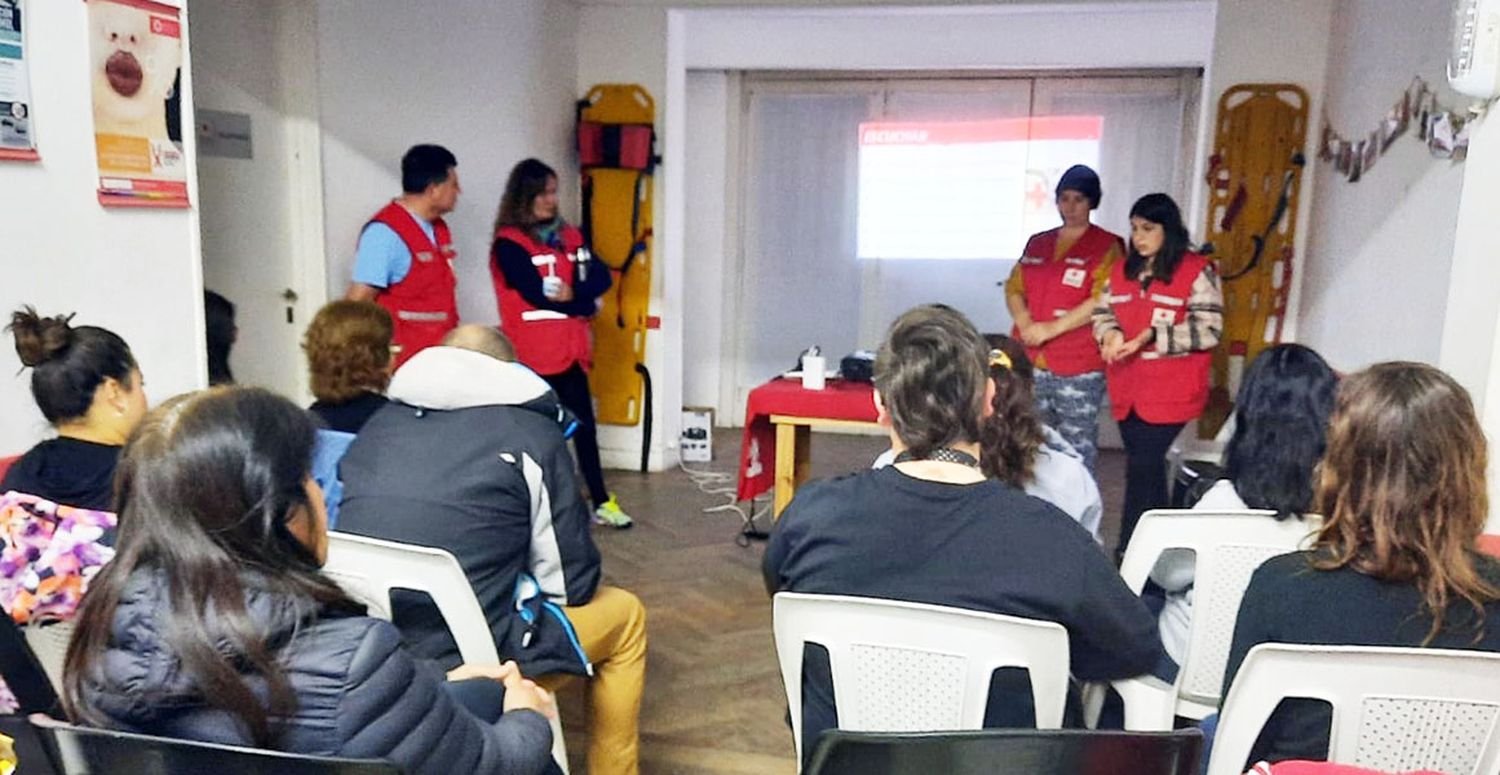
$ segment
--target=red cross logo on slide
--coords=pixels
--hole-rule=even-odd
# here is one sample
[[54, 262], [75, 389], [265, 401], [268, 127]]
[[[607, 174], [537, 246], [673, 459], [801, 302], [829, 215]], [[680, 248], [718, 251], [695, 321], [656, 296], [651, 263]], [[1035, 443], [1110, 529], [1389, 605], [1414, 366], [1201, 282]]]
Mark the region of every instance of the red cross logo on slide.
[[1029, 208], [1035, 211], [1039, 211], [1045, 208], [1048, 200], [1046, 189], [1039, 175], [1034, 174], [1027, 176], [1031, 178], [1031, 183], [1026, 194], [1026, 198]]

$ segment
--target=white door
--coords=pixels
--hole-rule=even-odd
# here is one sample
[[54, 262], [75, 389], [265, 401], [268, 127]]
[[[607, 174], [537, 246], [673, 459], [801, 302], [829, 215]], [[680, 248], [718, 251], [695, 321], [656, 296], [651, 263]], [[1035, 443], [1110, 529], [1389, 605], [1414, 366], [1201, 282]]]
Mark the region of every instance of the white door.
[[[315, 7], [296, 0], [238, 0], [193, 4], [190, 22], [191, 63], [200, 136], [198, 168], [204, 287], [223, 295], [235, 305], [238, 339], [229, 359], [236, 383], [268, 387], [300, 402], [309, 401], [305, 365], [298, 343], [309, 319], [326, 297], [317, 114]], [[249, 128], [248, 159], [243, 138], [246, 122]]]

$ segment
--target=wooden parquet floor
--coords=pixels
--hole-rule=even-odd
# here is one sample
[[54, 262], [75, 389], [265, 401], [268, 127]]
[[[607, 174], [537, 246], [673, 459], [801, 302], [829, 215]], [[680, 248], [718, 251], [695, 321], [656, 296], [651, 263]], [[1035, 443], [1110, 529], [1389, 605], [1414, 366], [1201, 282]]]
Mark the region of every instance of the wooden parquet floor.
[[[649, 647], [647, 681], [641, 719], [641, 771], [649, 775], [788, 775], [796, 772], [791, 734], [785, 720], [786, 706], [772, 636], [770, 602], [759, 573], [764, 544], [736, 545], [741, 520], [732, 512], [703, 513], [702, 509], [726, 502], [726, 497], [702, 494], [686, 473], [677, 470], [649, 475], [624, 471], [607, 471], [608, 483], [637, 524], [624, 532], [595, 527], [595, 539], [603, 556], [606, 582], [634, 591], [647, 606]], [[864, 467], [886, 446], [882, 438], [819, 434], [813, 439], [813, 477], [827, 476]], [[582, 682], [573, 682], [559, 696], [573, 773], [584, 773], [587, 743]], [[1120, 453], [1107, 453], [1102, 463], [1108, 530], [1116, 530], [1122, 462]], [[733, 473], [740, 437], [737, 429], [716, 429], [714, 471]]]

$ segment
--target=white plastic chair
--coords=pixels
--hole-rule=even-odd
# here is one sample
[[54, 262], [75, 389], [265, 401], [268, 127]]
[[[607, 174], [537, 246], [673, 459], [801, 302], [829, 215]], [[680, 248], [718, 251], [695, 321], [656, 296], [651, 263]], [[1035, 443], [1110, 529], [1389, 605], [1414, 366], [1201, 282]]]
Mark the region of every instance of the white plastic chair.
[[1250, 650], [1223, 705], [1207, 775], [1239, 775], [1262, 727], [1283, 697], [1323, 699], [1333, 705], [1329, 761], [1386, 772], [1432, 770], [1454, 775], [1495, 775], [1500, 766], [1500, 654], [1454, 650], [1261, 644]]
[[1241, 600], [1253, 572], [1269, 558], [1300, 549], [1322, 522], [1316, 515], [1277, 521], [1269, 511], [1152, 510], [1142, 516], [1122, 561], [1121, 574], [1129, 589], [1140, 595], [1158, 558], [1168, 549], [1191, 549], [1195, 554], [1194, 599], [1187, 657], [1172, 686], [1149, 675], [1112, 682], [1124, 703], [1126, 729], [1137, 731], [1170, 731], [1176, 715], [1199, 720], [1217, 710], [1227, 661]]
[[982, 728], [992, 671], [1008, 666], [1029, 670], [1038, 729], [1061, 727], [1069, 677], [1069, 644], [1067, 631], [1060, 624], [941, 606], [868, 598], [781, 592], [774, 596], [774, 634], [790, 709], [799, 763], [802, 759], [801, 683], [804, 643], [816, 643], [828, 649], [840, 729], [856, 731], [938, 731]]
[[62, 695], [63, 668], [67, 649], [75, 629], [75, 620], [28, 624], [24, 629], [27, 644], [36, 656], [57, 693]]
[[1234, 414], [1230, 413], [1213, 439], [1202, 439], [1197, 436], [1197, 422], [1187, 424], [1169, 448], [1165, 456], [1167, 461], [1167, 492], [1171, 492], [1178, 472], [1186, 462], [1198, 462], [1220, 464], [1229, 440], [1232, 436], [1236, 423]]
[[[338, 583], [350, 596], [369, 606], [371, 615], [388, 620], [392, 618], [391, 589], [406, 589], [425, 593], [431, 597], [447, 624], [465, 663], [498, 664], [500, 660], [494, 637], [482, 608], [461, 566], [453, 555], [442, 549], [401, 543], [336, 532], [328, 532], [329, 546], [323, 572]], [[554, 759], [565, 774], [569, 771], [561, 724], [557, 719], [552, 719]]]

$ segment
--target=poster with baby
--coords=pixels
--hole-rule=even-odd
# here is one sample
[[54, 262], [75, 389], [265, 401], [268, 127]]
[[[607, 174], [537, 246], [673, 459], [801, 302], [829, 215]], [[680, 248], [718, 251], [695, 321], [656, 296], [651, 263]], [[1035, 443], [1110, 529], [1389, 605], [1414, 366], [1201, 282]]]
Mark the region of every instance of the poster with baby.
[[88, 0], [91, 82], [97, 158], [100, 178], [99, 199], [106, 206], [187, 207], [187, 163], [182, 144], [180, 85], [180, 66], [183, 58], [180, 9], [154, 0]]

